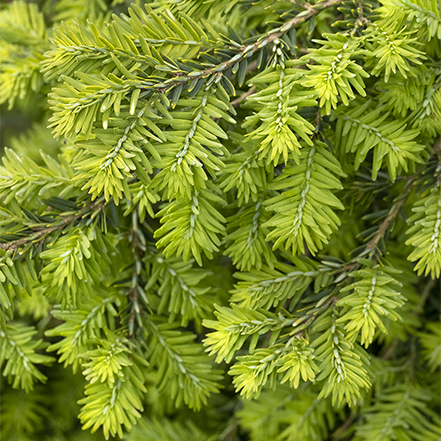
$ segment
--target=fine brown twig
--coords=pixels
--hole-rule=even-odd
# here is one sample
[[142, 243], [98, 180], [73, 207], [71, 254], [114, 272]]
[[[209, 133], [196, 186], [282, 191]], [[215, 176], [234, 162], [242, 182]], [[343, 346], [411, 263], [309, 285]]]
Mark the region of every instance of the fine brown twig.
[[237, 108], [240, 104], [243, 101], [249, 96], [255, 93], [257, 89], [255, 88], [257, 87], [253, 86], [246, 92], [241, 95], [237, 98], [235, 100], [231, 101], [231, 105], [235, 108]]
[[269, 44], [275, 42], [284, 35], [291, 29], [317, 15], [322, 11], [334, 5], [342, 3], [343, 0], [328, 0], [328, 1], [312, 5], [279, 27], [272, 30], [264, 37], [260, 39], [255, 43], [250, 45], [238, 48], [238, 53], [229, 60], [222, 62], [215, 66], [199, 71], [190, 72], [188, 75], [182, 75], [182, 72], [162, 83], [155, 84], [154, 87], [159, 89], [160, 91], [165, 92], [175, 86], [200, 78], [205, 78], [213, 74], [221, 76], [223, 72], [234, 66], [237, 63], [251, 56], [259, 51]]
[[6, 251], [14, 251], [30, 242], [37, 242], [43, 240], [45, 236], [63, 228], [76, 220], [81, 218], [87, 213], [95, 209], [101, 210], [105, 204], [100, 197], [100, 200], [83, 208], [77, 213], [73, 215], [65, 217], [61, 222], [57, 221], [57, 225], [51, 225], [43, 227], [39, 226], [30, 228], [35, 233], [10, 242], [0, 243], [0, 248]]

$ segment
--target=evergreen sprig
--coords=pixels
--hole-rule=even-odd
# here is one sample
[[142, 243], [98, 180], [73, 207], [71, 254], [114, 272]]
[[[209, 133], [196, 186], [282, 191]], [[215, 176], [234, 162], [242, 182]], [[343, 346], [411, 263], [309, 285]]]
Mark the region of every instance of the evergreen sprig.
[[15, 441], [127, 439], [249, 441], [437, 440], [439, 432], [440, 307], [436, 297], [441, 268], [441, 196], [440, 192], [441, 110], [441, 7], [436, 0], [319, 0], [310, 4], [299, 0], [205, 0], [139, 2], [116, 0], [59, 0], [32, 2], [13, 0], [0, 6], [0, 104], [3, 108], [0, 178], [0, 303], [1, 435]]
[[18, 322], [15, 323], [6, 325], [0, 332], [0, 342], [1, 354], [0, 363], [2, 366], [3, 375], [6, 376], [14, 388], [21, 388], [28, 392], [32, 389], [35, 381], [45, 382], [47, 379], [45, 375], [40, 372], [36, 366], [51, 363], [54, 359], [52, 357], [38, 353], [36, 350], [40, 350], [46, 347], [42, 340], [36, 340], [32, 338], [37, 332], [34, 327]]

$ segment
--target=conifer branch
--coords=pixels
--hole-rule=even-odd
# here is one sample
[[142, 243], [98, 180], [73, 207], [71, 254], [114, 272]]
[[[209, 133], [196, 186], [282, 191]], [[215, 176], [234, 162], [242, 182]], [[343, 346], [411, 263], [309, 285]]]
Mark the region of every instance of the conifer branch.
[[343, 423], [334, 433], [332, 439], [332, 441], [337, 441], [341, 439], [344, 435], [346, 430], [352, 425], [357, 418], [357, 416], [353, 413], [350, 414], [350, 415]]
[[162, 83], [152, 86], [162, 92], [165, 92], [174, 87], [198, 78], [205, 78], [213, 74], [220, 79], [222, 72], [231, 68], [237, 63], [257, 53], [269, 44], [277, 41], [294, 27], [305, 22], [318, 14], [322, 11], [342, 2], [344, 0], [329, 0], [325, 2], [313, 5], [298, 14], [292, 19], [286, 22], [281, 26], [271, 30], [266, 36], [259, 39], [256, 43], [240, 48], [235, 56], [230, 60], [220, 63], [214, 67], [211, 67], [201, 71], [194, 71], [187, 75], [178, 74], [179, 80], [173, 78], [166, 80]]
[[436, 142], [433, 148], [432, 155], [436, 155], [440, 156], [441, 154], [441, 136]]
[[396, 348], [398, 344], [398, 339], [393, 339], [391, 343], [386, 351], [382, 357], [382, 359], [387, 361], [392, 355]]
[[130, 301], [131, 306], [128, 321], [129, 338], [132, 338], [134, 332], [135, 322], [143, 329], [143, 324], [141, 316], [141, 309], [140, 300], [143, 299], [144, 303], [148, 304], [148, 300], [142, 287], [141, 274], [143, 264], [142, 261], [146, 248], [146, 242], [143, 234], [140, 229], [138, 213], [136, 209], [132, 214], [132, 227], [129, 236], [129, 240], [132, 244], [133, 254], [133, 268], [131, 280], [131, 286], [128, 293], [128, 297]]
[[80, 219], [86, 214], [92, 211], [99, 212], [104, 208], [105, 204], [102, 197], [99, 200], [81, 209], [77, 214], [68, 216], [59, 221], [55, 222], [56, 225], [48, 226], [30, 226], [30, 229], [36, 234], [31, 234], [27, 236], [10, 242], [0, 243], [0, 248], [6, 251], [15, 251], [19, 248], [31, 242], [41, 242], [47, 235], [60, 230]]
[[257, 90], [255, 86], [253, 86], [246, 92], [245, 92], [237, 98], [232, 101], [231, 100], [231, 105], [236, 108], [237, 107], [239, 107], [240, 103], [244, 101], [247, 97], [257, 92], [255, 91]]
[[377, 246], [380, 241], [384, 236], [388, 228], [398, 213], [400, 209], [404, 204], [406, 202], [406, 198], [401, 198], [392, 208], [387, 216], [383, 221], [374, 237], [366, 244], [365, 251], [374, 250]]
[[[79, 415], [66, 404], [66, 384], [75, 386], [69, 371], [36, 368], [52, 361], [37, 352], [48, 345], [31, 337], [43, 326], [60, 363], [82, 371], [87, 383], [79, 417], [84, 429], [134, 441], [140, 439], [218, 440], [244, 436], [252, 440], [339, 440], [349, 436], [365, 441], [382, 438], [419, 441], [440, 439], [441, 433], [430, 380], [440, 367], [440, 329], [433, 287], [441, 273], [441, 101], [438, 43], [441, 39], [441, 12], [436, 0], [380, 0], [339, 0], [250, 2], [239, 0], [157, 0], [142, 7], [135, 1], [56, 0], [45, 2], [44, 13], [32, 2], [13, 0], [0, 9], [0, 58], [7, 60], [0, 68], [0, 102], [20, 107], [10, 118], [26, 113], [39, 124], [8, 144], [0, 166], [0, 290], [0, 371], [11, 386], [31, 390], [33, 383], [49, 378], [48, 403], [32, 390], [25, 399], [8, 391], [0, 412], [7, 439], [35, 439], [47, 421], [47, 437], [83, 438], [67, 423]], [[232, 377], [237, 394], [233, 401], [230, 392], [208, 401], [222, 386], [222, 371]], [[179, 408], [181, 404], [191, 409], [210, 408], [194, 415]], [[38, 93], [44, 113], [32, 110]], [[404, 354], [410, 362], [392, 369]], [[353, 412], [344, 412], [343, 405], [354, 406]], [[408, 383], [417, 378], [418, 390]]]
[[[414, 187], [415, 182], [419, 176], [418, 174], [414, 174], [407, 179], [405, 190], [400, 194], [399, 199], [390, 210], [388, 214], [381, 224], [377, 232], [373, 238], [368, 242], [365, 248], [365, 251], [370, 251], [375, 249], [380, 241], [385, 235], [387, 230], [391, 223], [399, 212], [401, 208], [406, 202], [409, 195]], [[435, 144], [432, 151], [432, 157], [441, 153], [441, 136]]]

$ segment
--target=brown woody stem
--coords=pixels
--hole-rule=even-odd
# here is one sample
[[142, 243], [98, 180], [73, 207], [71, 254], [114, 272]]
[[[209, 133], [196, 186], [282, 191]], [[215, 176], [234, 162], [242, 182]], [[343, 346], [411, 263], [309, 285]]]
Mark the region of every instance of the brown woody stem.
[[30, 227], [36, 233], [10, 242], [0, 243], [0, 248], [7, 251], [14, 251], [30, 242], [37, 242], [44, 239], [45, 236], [63, 228], [76, 220], [80, 219], [82, 217], [87, 213], [95, 209], [101, 210], [104, 206], [104, 202], [100, 200], [97, 202], [87, 206], [80, 210], [77, 214], [69, 216], [63, 219], [62, 222], [57, 225], [48, 226], [44, 227]]
[[174, 86], [200, 78], [204, 78], [215, 73], [221, 76], [223, 72], [234, 66], [237, 63], [251, 56], [262, 49], [269, 44], [276, 41], [294, 27], [304, 22], [317, 15], [322, 11], [336, 4], [340, 4], [344, 0], [327, 0], [329, 1], [310, 6], [292, 19], [288, 21], [281, 26], [270, 31], [267, 35], [251, 45], [245, 47], [241, 47], [239, 52], [231, 59], [221, 63], [214, 67], [211, 67], [199, 72], [192, 72], [188, 75], [171, 78], [154, 86], [164, 92], [169, 89], [173, 88]]

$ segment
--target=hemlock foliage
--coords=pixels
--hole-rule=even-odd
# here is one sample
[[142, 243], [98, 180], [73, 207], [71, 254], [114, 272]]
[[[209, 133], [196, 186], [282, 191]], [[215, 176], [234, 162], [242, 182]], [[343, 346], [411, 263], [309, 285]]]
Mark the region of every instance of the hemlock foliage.
[[126, 440], [299, 441], [427, 441], [441, 438], [440, 400], [441, 333], [439, 291], [441, 262], [441, 5], [438, 0], [330, 0], [308, 3], [298, 0], [191, 0], [146, 2], [122, 0], [43, 0], [32, 2], [4, 2], [0, 9], [0, 103], [2, 107], [2, 164], [0, 168], [0, 299], [1, 433], [5, 440], [93, 440], [122, 438]]

